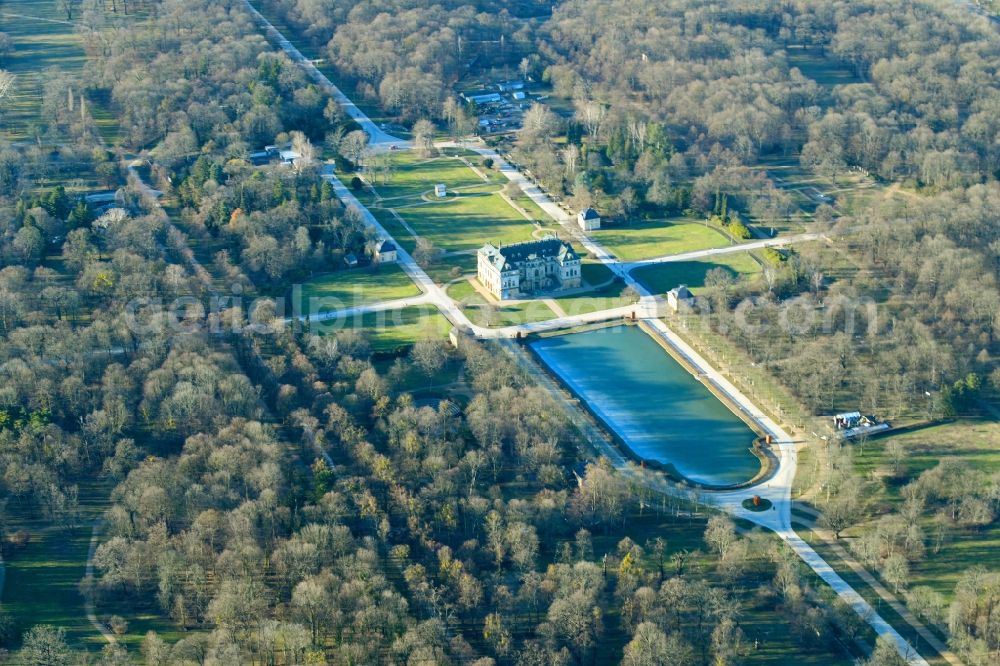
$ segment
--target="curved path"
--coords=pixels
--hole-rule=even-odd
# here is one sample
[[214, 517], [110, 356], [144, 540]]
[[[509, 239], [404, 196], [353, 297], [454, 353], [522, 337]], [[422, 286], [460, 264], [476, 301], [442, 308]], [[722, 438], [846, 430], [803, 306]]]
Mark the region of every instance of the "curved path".
[[[115, 635], [103, 624], [99, 621], [96, 615], [96, 608], [93, 597], [93, 593], [85, 595], [85, 614], [89, 622], [102, 636], [109, 645], [116, 645], [118, 641]], [[100, 534], [104, 525], [103, 517], [97, 519], [92, 528], [85, 573], [85, 577], [93, 580], [95, 567], [94, 558], [99, 542]]]
[[[751, 489], [701, 493], [701, 499], [719, 509], [773, 531], [818, 575], [880, 635], [893, 641], [901, 655], [913, 666], [930, 666], [904, 638], [810, 546], [795, 533], [791, 525], [791, 489], [797, 466], [796, 444], [790, 435], [768, 417], [659, 318], [662, 302], [632, 276], [630, 264], [621, 261], [599, 243], [579, 229], [574, 218], [549, 198], [541, 189], [493, 150], [482, 147], [470, 147], [476, 153], [493, 159], [496, 167], [552, 218], [559, 223], [594, 256], [640, 294], [640, 302], [634, 306], [518, 326], [490, 329], [473, 324], [456, 304], [427, 274], [371, 213], [335, 175], [332, 165], [325, 165], [321, 173], [345, 205], [356, 210], [367, 225], [383, 238], [395, 241], [400, 265], [433, 304], [454, 324], [482, 338], [512, 338], [519, 334], [572, 326], [586, 322], [617, 318], [633, 311], [667, 343], [697, 369], [703, 378], [725, 394], [771, 436], [779, 467], [771, 478]], [[319, 82], [364, 127], [373, 127], [373, 143], [386, 143], [374, 139], [381, 131], [310, 63], [268, 22], [250, 5], [249, 0], [243, 0], [274, 41]], [[635, 466], [626, 462], [618, 468], [652, 489], [676, 495], [680, 489], [668, 483], [662, 475], [637, 474]], [[745, 510], [741, 502], [757, 493], [773, 502], [773, 510], [761, 513]], [[456, 142], [441, 142], [438, 147], [458, 147]], [[732, 251], [742, 251], [755, 244], [745, 244]]]

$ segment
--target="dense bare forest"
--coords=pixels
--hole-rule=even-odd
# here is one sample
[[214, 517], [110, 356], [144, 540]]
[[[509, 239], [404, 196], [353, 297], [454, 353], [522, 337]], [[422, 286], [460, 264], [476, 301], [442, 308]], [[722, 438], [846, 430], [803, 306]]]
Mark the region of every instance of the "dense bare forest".
[[[776, 540], [718, 514], [707, 518], [693, 489], [681, 497], [656, 497], [593, 456], [557, 401], [493, 343], [427, 341], [385, 354], [356, 330], [318, 337], [296, 323], [262, 333], [234, 306], [215, 313], [224, 331], [182, 330], [166, 315], [133, 309], [141, 299], [189, 297], [203, 303], [221, 287], [273, 297], [293, 282], [364, 255], [374, 236], [336, 198], [313, 156], [328, 148], [340, 166], [353, 161], [344, 141], [357, 127], [284, 55], [270, 47], [238, 0], [167, 0], [141, 3], [71, 3], [87, 58], [81, 77], [48, 76], [35, 140], [0, 144], [0, 468], [5, 549], [29, 539], [17, 516], [39, 516], [60, 530], [81, 526], [80, 485], [100, 478], [111, 498], [82, 595], [105, 615], [154, 616], [168, 629], [86, 652], [46, 624], [19, 633], [22, 621], [0, 612], [0, 641], [18, 663], [387, 664], [751, 664], [769, 640], [813, 663], [848, 662], [871, 637], [861, 621]], [[671, 214], [718, 220], [729, 229], [779, 226], [794, 214], [789, 196], [759, 164], [786, 157], [835, 180], [855, 169], [907, 196], [880, 196], [864, 209], [816, 205], [807, 224], [843, 240], [775, 254], [755, 282], [715, 274], [703, 301], [713, 329], [780, 380], [813, 413], [845, 407], [844, 398], [890, 418], [920, 410], [937, 417], [974, 414], [1000, 385], [995, 328], [1000, 311], [1000, 36], [980, 18], [944, 3], [834, 0], [506, 3], [267, 0], [263, 3], [322, 51], [358, 97], [381, 106], [399, 122], [454, 122], [454, 87], [483, 71], [507, 68], [550, 86], [563, 108], [533, 107], [505, 151], [575, 207], [600, 204], [614, 224]], [[943, 532], [993, 526], [1000, 503], [997, 474], [946, 463], [908, 478], [893, 476], [907, 503], [880, 510], [877, 527], [852, 547], [860, 560], [905, 591], [907, 566], [925, 559], [934, 539], [918, 523], [932, 514]], [[947, 627], [951, 645], [970, 666], [991, 664], [1000, 646], [997, 573], [973, 568], [958, 581], [952, 600], [918, 587], [907, 600], [921, 617]], [[830, 452], [824, 520], [837, 532], [871, 517], [874, 480], [857, 474], [847, 449]], [[112, 209], [97, 213], [59, 185], [79, 176], [117, 193]], [[293, 145], [305, 158], [292, 169], [251, 167], [246, 155], [272, 143]], [[117, 145], [106, 145], [87, 104], [109, 110], [119, 125]], [[874, 666], [904, 664], [892, 646], [880, 641], [865, 662]], [[821, 313], [789, 332], [776, 324], [808, 311]], [[842, 82], [821, 80], [814, 63], [834, 63]], [[461, 403], [428, 397], [442, 384], [462, 395]], [[125, 28], [117, 19], [121, 10], [141, 13]], [[136, 174], [164, 192], [158, 202]], [[190, 248], [211, 248], [200, 264]]]

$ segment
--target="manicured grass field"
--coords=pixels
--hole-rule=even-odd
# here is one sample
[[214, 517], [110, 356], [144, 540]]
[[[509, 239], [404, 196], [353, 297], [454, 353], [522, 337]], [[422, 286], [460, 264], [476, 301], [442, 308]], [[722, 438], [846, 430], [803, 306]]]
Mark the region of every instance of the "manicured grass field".
[[475, 254], [452, 254], [429, 266], [425, 267], [425, 271], [437, 284], [444, 284], [452, 280], [460, 275], [474, 275], [476, 271], [477, 258]]
[[[386, 206], [392, 206], [419, 202], [422, 195], [434, 196], [433, 189], [436, 184], [444, 183], [450, 192], [460, 188], [487, 184], [475, 172], [456, 157], [443, 156], [430, 158], [421, 156], [417, 150], [396, 152], [390, 158], [395, 169], [387, 183], [379, 182], [374, 183], [375, 189], [383, 199]], [[473, 165], [482, 159], [473, 153], [469, 153], [465, 156]]]
[[323, 327], [313, 328], [319, 333], [329, 333], [349, 328], [365, 331], [369, 336], [373, 351], [390, 351], [411, 345], [422, 340], [435, 339], [441, 340], [446, 338], [452, 326], [432, 305], [410, 307], [402, 310], [372, 313], [343, 320], [324, 322]]
[[730, 244], [729, 240], [719, 232], [700, 223], [679, 220], [635, 223], [629, 226], [603, 229], [591, 233], [595, 239], [604, 245], [622, 260], [635, 260], [725, 246]]
[[477, 249], [487, 242], [508, 244], [532, 239], [533, 226], [496, 193], [478, 192], [423, 205], [397, 209], [398, 213], [411, 225], [418, 235], [428, 240], [435, 246], [449, 251]]
[[512, 198], [515, 203], [527, 212], [527, 214], [535, 220], [546, 226], [552, 226], [557, 229], [560, 226], [553, 220], [532, 199], [523, 193], [519, 193], [518, 195]]
[[378, 266], [353, 269], [324, 274], [316, 277], [301, 286], [302, 312], [312, 314], [311, 299], [325, 299], [314, 304], [320, 312], [409, 297], [419, 295], [420, 291], [397, 263]]
[[556, 314], [541, 300], [527, 300], [520, 303], [495, 307], [492, 313], [487, 313], [486, 309], [471, 310], [467, 308], [467, 313], [473, 321], [481, 325], [488, 325], [492, 327], [499, 327], [510, 326], [549, 320], [555, 318]]
[[555, 318], [557, 314], [541, 299], [527, 299], [521, 302], [502, 304], [492, 303], [492, 308], [488, 305], [487, 300], [466, 280], [451, 285], [448, 289], [448, 295], [461, 304], [465, 313], [474, 323], [484, 326], [499, 327], [543, 321]]
[[737, 278], [747, 278], [761, 272], [761, 266], [745, 252], [740, 254], [721, 255], [710, 260], [701, 260], [681, 262], [672, 262], [649, 266], [635, 270], [632, 275], [654, 293], [664, 293], [681, 284], [687, 285], [695, 294], [705, 291], [705, 279], [708, 272], [716, 268], [722, 268]]
[[[486, 242], [509, 243], [531, 239], [534, 228], [530, 221], [500, 196], [499, 192], [506, 178], [481, 166], [482, 158], [471, 151], [449, 150], [446, 154], [431, 158], [423, 157], [416, 151], [401, 151], [390, 156], [394, 169], [387, 182], [374, 181], [373, 187], [378, 197], [366, 191], [358, 196], [397, 240], [410, 250], [416, 246], [416, 238], [388, 209], [393, 209], [419, 237], [423, 237], [437, 247], [448, 251], [476, 249]], [[437, 183], [446, 184], [449, 194], [444, 198], [438, 198], [432, 193]], [[455, 155], [460, 155], [487, 177], [487, 182]], [[536, 212], [529, 208], [529, 216]]]
[[584, 260], [581, 265], [581, 274], [584, 282], [596, 288], [592, 291], [568, 296], [557, 297], [556, 301], [567, 315], [575, 315], [624, 306], [630, 303], [629, 299], [622, 297], [622, 293], [625, 288], [624, 282], [620, 280], [612, 280], [613, 276], [610, 270], [598, 261], [590, 261]]

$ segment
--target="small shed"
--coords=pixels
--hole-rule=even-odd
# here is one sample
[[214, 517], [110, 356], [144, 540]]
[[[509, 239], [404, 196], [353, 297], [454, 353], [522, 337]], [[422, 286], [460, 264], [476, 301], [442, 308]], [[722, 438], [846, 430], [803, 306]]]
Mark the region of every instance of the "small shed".
[[373, 260], [377, 263], [392, 263], [398, 260], [398, 252], [397, 248], [393, 242], [384, 239], [377, 242], [373, 250]]
[[357, 267], [359, 262], [357, 257], [354, 253], [350, 253], [344, 256], [344, 260], [346, 265], [351, 268]]
[[436, 184], [434, 189], [436, 197], [446, 197], [447, 191], [446, 184], [440, 183]]
[[579, 225], [582, 230], [589, 231], [600, 229], [601, 224], [601, 220], [600, 216], [596, 210], [590, 207], [589, 207], [579, 212], [577, 219]]
[[675, 312], [679, 310], [681, 306], [691, 306], [694, 302], [694, 296], [685, 285], [679, 285], [667, 293], [667, 299], [669, 307]]

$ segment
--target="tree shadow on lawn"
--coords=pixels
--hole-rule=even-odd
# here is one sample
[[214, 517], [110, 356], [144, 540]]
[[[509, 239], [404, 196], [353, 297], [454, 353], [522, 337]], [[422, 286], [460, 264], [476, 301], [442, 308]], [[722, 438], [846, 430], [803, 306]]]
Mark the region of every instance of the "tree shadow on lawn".
[[633, 274], [645, 287], [654, 293], [664, 293], [682, 284], [693, 290], [704, 289], [707, 273], [719, 267], [736, 279], [742, 275], [727, 264], [704, 261], [692, 261], [690, 262], [673, 262], [656, 265], [636, 270]]

